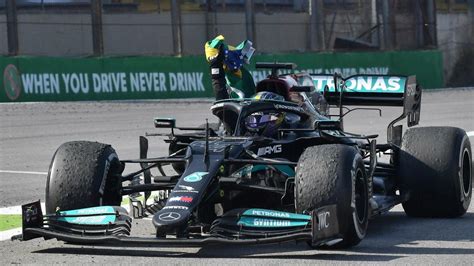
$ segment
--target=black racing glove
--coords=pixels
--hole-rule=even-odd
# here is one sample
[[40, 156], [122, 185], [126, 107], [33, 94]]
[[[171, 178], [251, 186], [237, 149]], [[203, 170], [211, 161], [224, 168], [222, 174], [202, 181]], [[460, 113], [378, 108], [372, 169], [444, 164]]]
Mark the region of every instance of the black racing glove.
[[223, 49], [223, 45], [222, 44], [217, 48], [219, 51], [218, 55], [213, 58], [209, 58], [210, 70], [212, 82], [212, 85], [216, 99], [216, 100], [227, 99], [230, 97], [227, 91], [225, 75], [223, 67], [225, 57], [225, 53]]

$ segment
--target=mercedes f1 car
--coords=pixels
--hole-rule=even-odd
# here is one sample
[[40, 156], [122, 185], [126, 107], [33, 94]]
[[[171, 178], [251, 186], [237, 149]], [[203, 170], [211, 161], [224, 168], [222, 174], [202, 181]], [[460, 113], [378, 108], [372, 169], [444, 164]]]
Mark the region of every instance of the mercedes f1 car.
[[[173, 118], [155, 118], [155, 127], [168, 129], [171, 133], [153, 133], [140, 137], [140, 159], [120, 160], [111, 145], [84, 141], [68, 142], [58, 148], [51, 162], [46, 187], [46, 209], [44, 213], [39, 202], [23, 205], [23, 240], [40, 237], [53, 238], [74, 244], [96, 245], [153, 246], [223, 244], [257, 244], [290, 241], [306, 241], [313, 247], [350, 247], [358, 244], [366, 235], [369, 220], [401, 203], [407, 215], [419, 217], [459, 217], [467, 211], [472, 195], [472, 154], [469, 140], [463, 129], [448, 127], [412, 127], [419, 123], [422, 91], [414, 76], [355, 75], [345, 79], [338, 75], [278, 74], [279, 69], [293, 69], [293, 64], [257, 63], [257, 67], [272, 69], [272, 74], [257, 84], [255, 97], [219, 100], [212, 105], [211, 111], [222, 122], [217, 127], [208, 123], [198, 128], [178, 127]], [[344, 131], [343, 120], [347, 113], [364, 108], [359, 106], [400, 106], [403, 114], [387, 125], [387, 143], [376, 144], [377, 135], [358, 135]], [[164, 136], [169, 146], [169, 157], [147, 158], [149, 136]], [[153, 237], [131, 237], [132, 219], [149, 217], [154, 226]], [[125, 174], [123, 169], [130, 164], [138, 164], [140, 169]], [[377, 154], [386, 154], [390, 159], [388, 163], [377, 162]], [[129, 195], [129, 210], [121, 206], [123, 196]], [[409, 128], [403, 135], [402, 125], [395, 125], [405, 118]], [[336, 110], [336, 114], [330, 114], [328, 106]]]

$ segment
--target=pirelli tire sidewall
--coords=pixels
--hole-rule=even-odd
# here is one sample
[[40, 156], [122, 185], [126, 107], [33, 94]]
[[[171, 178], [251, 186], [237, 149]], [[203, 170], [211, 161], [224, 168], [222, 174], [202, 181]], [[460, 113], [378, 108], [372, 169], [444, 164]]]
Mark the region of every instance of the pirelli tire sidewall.
[[[329, 248], [346, 248], [356, 245], [365, 237], [368, 225], [368, 193], [367, 178], [362, 157], [356, 148], [351, 146], [339, 144], [331, 144], [329, 145], [320, 145], [307, 148], [300, 158], [297, 166], [295, 182], [295, 205], [297, 213], [308, 212], [323, 206], [328, 205], [336, 204], [339, 229], [343, 241]], [[356, 205], [356, 196], [358, 200]]]
[[451, 127], [420, 127], [407, 130], [402, 141], [402, 146], [397, 157], [397, 167], [401, 191], [408, 199], [402, 204], [407, 215], [417, 217], [444, 217], [448, 218], [461, 216], [468, 210], [472, 196], [472, 154], [470, 141], [465, 131], [459, 128]]
[[115, 150], [109, 145], [95, 142], [83, 141], [75, 141], [62, 144], [56, 151], [51, 162], [47, 178], [46, 187], [46, 213], [54, 213], [58, 209], [65, 210], [77, 209], [103, 205], [120, 206], [122, 198], [121, 194], [122, 182], [120, 177], [123, 170], [123, 166], [120, 162]]

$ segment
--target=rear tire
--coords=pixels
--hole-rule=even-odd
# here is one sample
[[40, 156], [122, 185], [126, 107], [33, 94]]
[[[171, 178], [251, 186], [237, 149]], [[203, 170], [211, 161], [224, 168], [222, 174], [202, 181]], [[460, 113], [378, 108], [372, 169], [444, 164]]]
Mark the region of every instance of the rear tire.
[[449, 218], [462, 216], [469, 207], [472, 195], [472, 157], [470, 141], [464, 130], [452, 127], [421, 127], [408, 130], [403, 137], [402, 146], [398, 156], [398, 167], [402, 194], [408, 195], [408, 200], [402, 204], [407, 216], [420, 217], [442, 217]]
[[367, 179], [362, 156], [358, 152], [356, 148], [350, 146], [338, 144], [320, 145], [307, 148], [303, 153], [298, 162], [295, 180], [295, 205], [297, 213], [308, 212], [326, 205], [336, 204], [339, 227], [343, 240], [328, 248], [345, 248], [357, 245], [361, 240], [365, 237], [368, 225], [368, 214], [369, 212]]
[[109, 145], [94, 142], [80, 141], [63, 143], [55, 153], [52, 160], [47, 178], [46, 189], [46, 213], [55, 213], [58, 209], [62, 211], [67, 210], [105, 205], [120, 206], [121, 200], [121, 190], [122, 182], [120, 176], [123, 170], [123, 168], [114, 149]]

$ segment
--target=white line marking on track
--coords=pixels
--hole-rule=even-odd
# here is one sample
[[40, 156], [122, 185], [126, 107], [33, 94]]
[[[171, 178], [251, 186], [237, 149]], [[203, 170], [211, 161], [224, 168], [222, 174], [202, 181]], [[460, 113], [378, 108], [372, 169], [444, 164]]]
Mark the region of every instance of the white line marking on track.
[[473, 137], [474, 135], [474, 131], [469, 131], [471, 132], [467, 132], [467, 136], [469, 137]]
[[4, 173], [21, 174], [25, 174], [42, 175], [46, 175], [49, 173], [45, 172], [41, 172], [29, 171], [22, 171], [6, 170], [0, 170], [0, 173]]
[[17, 235], [22, 233], [22, 228], [20, 227], [18, 228], [16, 228], [4, 231], [0, 231], [0, 241], [8, 240], [11, 239], [12, 236]]
[[0, 208], [0, 215], [12, 215], [16, 214], [17, 215], [21, 214], [21, 206], [11, 206], [9, 207], [4, 207]]
[[[12, 215], [16, 214], [17, 215], [21, 215], [22, 213], [21, 205], [16, 206], [4, 207], [0, 208], [0, 215]], [[41, 206], [42, 210], [45, 210], [45, 203], [43, 202], [42, 201]]]

